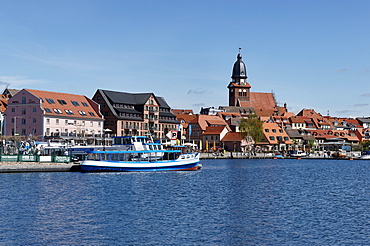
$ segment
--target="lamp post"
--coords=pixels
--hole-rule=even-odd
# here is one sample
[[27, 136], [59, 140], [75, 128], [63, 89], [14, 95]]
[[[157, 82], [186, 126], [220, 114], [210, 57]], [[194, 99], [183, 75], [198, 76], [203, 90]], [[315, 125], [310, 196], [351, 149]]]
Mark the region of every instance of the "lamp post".
[[104, 132], [103, 137], [103, 151], [105, 151], [106, 147], [105, 149], [106, 144], [105, 140], [106, 138], [106, 134], [110, 132], [112, 132], [112, 130], [110, 129], [104, 129], [103, 132]]

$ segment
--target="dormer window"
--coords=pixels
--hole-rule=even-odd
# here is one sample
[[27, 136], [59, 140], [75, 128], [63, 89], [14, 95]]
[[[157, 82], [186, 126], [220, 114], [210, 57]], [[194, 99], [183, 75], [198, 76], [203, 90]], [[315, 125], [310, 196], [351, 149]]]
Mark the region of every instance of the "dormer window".
[[55, 104], [55, 101], [52, 99], [50, 99], [46, 98], [46, 101], [50, 104]]
[[63, 105], [67, 104], [65, 100], [58, 99], [58, 102], [62, 105]]
[[76, 101], [71, 101], [71, 103], [75, 106], [80, 106], [78, 102]]
[[53, 109], [55, 113], [60, 114], [62, 114], [62, 111], [59, 109]]

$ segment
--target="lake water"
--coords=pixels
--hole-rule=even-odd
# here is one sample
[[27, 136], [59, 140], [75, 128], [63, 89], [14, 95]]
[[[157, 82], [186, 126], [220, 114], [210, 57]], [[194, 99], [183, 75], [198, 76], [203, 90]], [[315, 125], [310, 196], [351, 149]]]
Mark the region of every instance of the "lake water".
[[229, 159], [225, 160], [202, 160], [203, 168], [199, 171], [143, 173], [0, 173], [0, 245], [370, 245], [370, 161], [330, 160], [283, 160], [279, 159], [247, 160]]

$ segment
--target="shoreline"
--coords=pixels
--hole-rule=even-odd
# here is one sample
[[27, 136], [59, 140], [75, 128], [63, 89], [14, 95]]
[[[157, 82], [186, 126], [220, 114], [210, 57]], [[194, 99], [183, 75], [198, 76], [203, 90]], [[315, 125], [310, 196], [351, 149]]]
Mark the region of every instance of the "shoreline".
[[[16, 173], [39, 172], [81, 172], [80, 165], [79, 163], [50, 163], [28, 162], [0, 162], [0, 173]], [[232, 156], [234, 157], [223, 155], [225, 156], [215, 156], [206, 154], [208, 155], [202, 155], [199, 160], [207, 160], [214, 159], [212, 160], [223, 159], [294, 159], [301, 160], [299, 159], [318, 160], [345, 160], [349, 161], [354, 160], [363, 160], [365, 161], [370, 159], [350, 158], [349, 157], [345, 158], [335, 158], [313, 157], [301, 157], [303, 158], [296, 157], [292, 157], [278, 158], [274, 157], [242, 156], [241, 155], [237, 156]]]

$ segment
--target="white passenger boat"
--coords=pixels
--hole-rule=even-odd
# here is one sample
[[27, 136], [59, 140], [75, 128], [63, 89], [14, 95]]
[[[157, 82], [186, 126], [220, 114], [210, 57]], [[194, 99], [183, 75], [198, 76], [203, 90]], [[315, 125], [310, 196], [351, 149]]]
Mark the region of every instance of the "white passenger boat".
[[164, 149], [161, 143], [154, 143], [152, 139], [148, 140], [147, 137], [139, 136], [126, 136], [122, 137], [116, 137], [112, 146], [106, 147], [104, 151], [96, 150], [89, 151], [86, 159], [80, 165], [82, 171], [159, 171], [190, 170], [197, 170], [201, 168], [199, 161], [199, 153], [193, 152], [189, 153], [187, 146], [176, 146], [170, 149]]
[[[82, 162], [80, 166], [82, 171], [86, 172], [99, 171], [128, 171], [180, 171], [197, 170], [201, 168], [199, 161], [199, 153], [181, 153], [181, 150], [158, 150], [126, 151], [114, 150], [112, 151], [92, 151], [88, 154], [87, 159]], [[162, 157], [158, 158], [158, 153], [163, 154]], [[152, 158], [154, 156], [157, 158]]]

